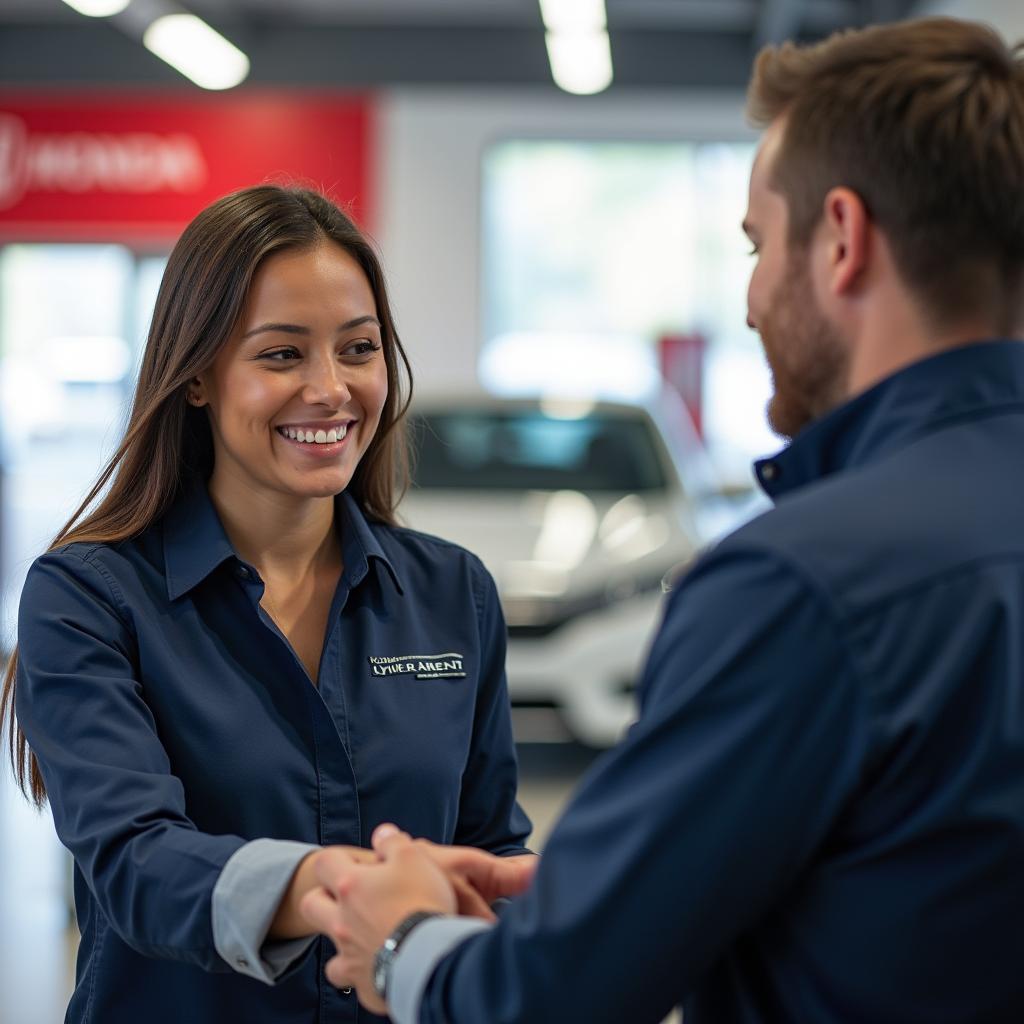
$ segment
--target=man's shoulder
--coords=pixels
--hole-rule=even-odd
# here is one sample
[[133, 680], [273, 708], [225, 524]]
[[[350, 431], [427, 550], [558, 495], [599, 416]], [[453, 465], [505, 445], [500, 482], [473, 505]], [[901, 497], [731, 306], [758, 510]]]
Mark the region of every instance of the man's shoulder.
[[801, 561], [811, 556], [820, 548], [831, 549], [840, 537], [846, 542], [857, 543], [861, 537], [868, 538], [874, 532], [865, 528], [865, 514], [871, 519], [879, 510], [878, 502], [872, 496], [871, 474], [860, 471], [849, 471], [818, 481], [782, 498], [778, 503], [747, 522], [725, 538], [719, 545], [720, 550], [755, 548]]
[[954, 439], [937, 435], [883, 459], [827, 477], [782, 499], [775, 507], [737, 530], [719, 546], [724, 551], [758, 548], [798, 566], [851, 612], [883, 601], [953, 572], [1024, 557], [1024, 542], [1017, 524], [1024, 513], [1024, 484], [997, 459], [958, 456]]

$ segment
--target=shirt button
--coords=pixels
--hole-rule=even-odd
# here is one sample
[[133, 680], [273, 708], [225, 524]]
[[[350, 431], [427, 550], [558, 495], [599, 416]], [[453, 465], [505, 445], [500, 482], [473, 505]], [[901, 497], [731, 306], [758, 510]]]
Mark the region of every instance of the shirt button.
[[761, 475], [764, 480], [770, 482], [778, 478], [779, 474], [779, 467], [773, 462], [767, 462], [761, 468]]
[[350, 995], [353, 991], [351, 987], [347, 987], [342, 989], [341, 990], [342, 994], [346, 995]]
[[236, 965], [241, 968], [248, 968], [249, 964], [248, 959], [240, 957], [236, 959]]
[[251, 574], [249, 569], [243, 565], [238, 565], [235, 570], [238, 577], [242, 579], [249, 579]]

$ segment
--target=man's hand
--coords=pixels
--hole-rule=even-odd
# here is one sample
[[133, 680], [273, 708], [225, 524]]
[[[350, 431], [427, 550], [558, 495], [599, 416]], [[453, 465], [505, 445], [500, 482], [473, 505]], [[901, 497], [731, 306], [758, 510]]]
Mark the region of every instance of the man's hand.
[[[488, 921], [495, 920], [490, 905], [499, 898], [518, 895], [527, 889], [531, 881], [539, 858], [532, 854], [501, 857], [470, 847], [438, 845], [422, 838], [413, 843], [446, 872], [458, 899], [457, 912], [461, 915], [478, 917]], [[382, 825], [378, 833], [390, 827]]]
[[426, 910], [449, 914], [455, 913], [458, 903], [455, 891], [446, 874], [422, 847], [392, 826], [382, 826], [374, 833], [373, 846], [381, 861], [377, 864], [361, 864], [346, 855], [332, 856], [329, 849], [315, 862], [315, 874], [322, 887], [312, 891], [303, 898], [300, 909], [311, 925], [334, 941], [338, 954], [327, 963], [326, 974], [329, 981], [339, 987], [354, 986], [362, 1004], [373, 1013], [386, 1014], [386, 1005], [376, 994], [373, 984], [373, 969], [376, 952], [399, 923], [413, 911]]

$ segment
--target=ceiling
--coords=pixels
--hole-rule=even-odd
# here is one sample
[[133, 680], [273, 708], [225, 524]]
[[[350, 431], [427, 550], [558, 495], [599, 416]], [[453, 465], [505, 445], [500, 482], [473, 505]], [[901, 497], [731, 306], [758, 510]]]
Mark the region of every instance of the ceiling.
[[[185, 79], [144, 50], [139, 41], [148, 21], [169, 8], [197, 13], [249, 54], [253, 66], [246, 86], [350, 87], [423, 84], [537, 86], [552, 88], [537, 0], [135, 0], [125, 12], [110, 19], [86, 19], [58, 0], [0, 0], [0, 84], [25, 86], [129, 84], [181, 86]], [[613, 92], [637, 88], [724, 88], [745, 86], [752, 56], [763, 43], [787, 38], [816, 39], [839, 28], [907, 17], [916, 0], [606, 0], [615, 75]]]

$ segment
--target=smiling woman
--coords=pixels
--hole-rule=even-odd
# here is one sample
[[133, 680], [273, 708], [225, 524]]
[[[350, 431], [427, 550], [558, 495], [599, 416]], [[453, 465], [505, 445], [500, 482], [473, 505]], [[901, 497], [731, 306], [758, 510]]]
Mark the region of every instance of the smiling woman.
[[215, 497], [244, 490], [258, 501], [265, 495], [292, 494], [319, 497], [344, 491], [375, 435], [388, 394], [388, 375], [373, 289], [358, 262], [336, 243], [325, 241], [308, 250], [279, 252], [267, 258], [256, 272], [239, 323], [209, 368], [189, 386], [190, 403], [208, 407], [216, 454], [210, 488]]
[[[501, 855], [521, 853], [530, 825], [516, 802], [516, 770], [504, 675], [505, 632], [493, 582], [475, 557], [451, 544], [395, 526], [393, 510], [405, 478], [404, 416], [409, 376], [376, 255], [350, 219], [316, 192], [262, 185], [221, 199], [188, 226], [166, 265], [125, 439], [79, 510], [29, 572], [19, 615], [19, 647], [5, 678], [2, 706], [18, 780], [39, 804], [49, 797], [59, 837], [74, 855], [76, 908], [83, 939], [68, 1022], [249, 1022], [355, 1017], [355, 996], [322, 984], [323, 952], [299, 909], [324, 846], [341, 846], [361, 858], [377, 823], [393, 820], [438, 844], [464, 843]], [[384, 674], [374, 669], [410, 655], [422, 651], [432, 670]]]

